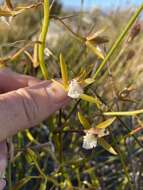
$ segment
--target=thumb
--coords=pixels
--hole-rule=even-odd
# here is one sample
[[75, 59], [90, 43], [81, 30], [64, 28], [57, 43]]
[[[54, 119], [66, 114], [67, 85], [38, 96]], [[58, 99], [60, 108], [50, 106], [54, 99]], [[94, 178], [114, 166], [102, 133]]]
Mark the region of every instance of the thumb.
[[67, 104], [68, 104], [69, 100], [65, 91], [55, 82], [44, 81], [37, 84], [35, 86], [18, 89], [18, 90], [7, 93], [0, 95], [0, 141], [5, 139], [10, 136], [15, 134], [20, 130], [22, 130], [26, 128], [29, 128], [39, 123], [45, 119], [53, 113]]

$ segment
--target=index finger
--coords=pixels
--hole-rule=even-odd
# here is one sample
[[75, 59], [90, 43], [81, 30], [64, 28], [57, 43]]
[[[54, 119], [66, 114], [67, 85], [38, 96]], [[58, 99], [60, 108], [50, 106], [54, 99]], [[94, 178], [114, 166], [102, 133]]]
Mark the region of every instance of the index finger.
[[40, 83], [40, 80], [30, 76], [16, 73], [17, 72], [14, 72], [10, 69], [5, 67], [0, 69], [0, 93], [2, 93], [14, 90], [28, 86], [32, 86], [38, 83], [39, 81]]

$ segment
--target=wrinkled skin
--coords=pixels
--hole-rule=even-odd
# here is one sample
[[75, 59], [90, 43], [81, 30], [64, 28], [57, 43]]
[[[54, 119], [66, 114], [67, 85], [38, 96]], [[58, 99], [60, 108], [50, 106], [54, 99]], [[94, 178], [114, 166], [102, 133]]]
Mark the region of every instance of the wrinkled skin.
[[[17, 133], [17, 132], [26, 128], [29, 128], [37, 124], [62, 107], [66, 105], [70, 101], [66, 94], [61, 87], [56, 84], [58, 83], [47, 81], [41, 81], [29, 76], [21, 75], [13, 72], [7, 68], [2, 68], [0, 71], [0, 94], [1, 92], [0, 99], [0, 176], [4, 173], [7, 165], [7, 151], [6, 138], [11, 136]], [[1, 177], [0, 182], [0, 190], [3, 190], [6, 184], [5, 180]]]

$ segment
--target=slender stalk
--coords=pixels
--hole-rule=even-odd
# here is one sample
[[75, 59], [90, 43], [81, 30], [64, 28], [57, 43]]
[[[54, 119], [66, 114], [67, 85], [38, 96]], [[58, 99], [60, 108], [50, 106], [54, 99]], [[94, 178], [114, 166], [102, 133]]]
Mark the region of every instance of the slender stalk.
[[143, 9], [143, 2], [141, 5], [133, 15], [130, 19], [128, 23], [123, 31], [119, 36], [115, 42], [112, 46], [108, 53], [107, 54], [105, 58], [102, 62], [100, 66], [98, 68], [93, 76], [93, 77], [95, 80], [101, 70], [113, 54], [124, 38], [132, 26], [139, 15]]
[[39, 39], [41, 43], [40, 45], [39, 43], [39, 57], [40, 67], [43, 75], [45, 79], [48, 79], [48, 72], [46, 66], [44, 62], [44, 51], [46, 43], [46, 38], [48, 30], [49, 22], [49, 0], [44, 0], [44, 18], [41, 32], [40, 37], [40, 39]]
[[11, 162], [12, 161], [8, 160], [8, 190], [11, 190], [12, 188], [12, 171], [11, 166], [12, 168], [11, 163]]
[[139, 110], [130, 111], [116, 112], [106, 112], [102, 113], [105, 115], [112, 116], [134, 116], [139, 114], [143, 114], [143, 109]]

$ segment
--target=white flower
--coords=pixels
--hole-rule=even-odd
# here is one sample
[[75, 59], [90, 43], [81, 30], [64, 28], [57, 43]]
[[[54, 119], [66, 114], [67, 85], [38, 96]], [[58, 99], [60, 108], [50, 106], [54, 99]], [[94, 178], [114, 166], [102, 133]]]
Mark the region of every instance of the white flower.
[[107, 130], [103, 128], [104, 129], [96, 128], [90, 128], [90, 129], [85, 131], [86, 133], [86, 134], [83, 138], [83, 148], [87, 149], [91, 149], [97, 146], [97, 142], [98, 138], [104, 137], [105, 136], [109, 134], [109, 130], [108, 132]]
[[82, 147], [86, 149], [91, 149], [95, 147], [96, 147], [97, 143], [97, 137], [94, 135], [89, 133], [85, 133], [87, 134], [83, 137], [83, 143]]
[[83, 89], [77, 81], [78, 80], [73, 79], [70, 83], [68, 91], [68, 96], [74, 99], [79, 98], [82, 93], [83, 95]]

